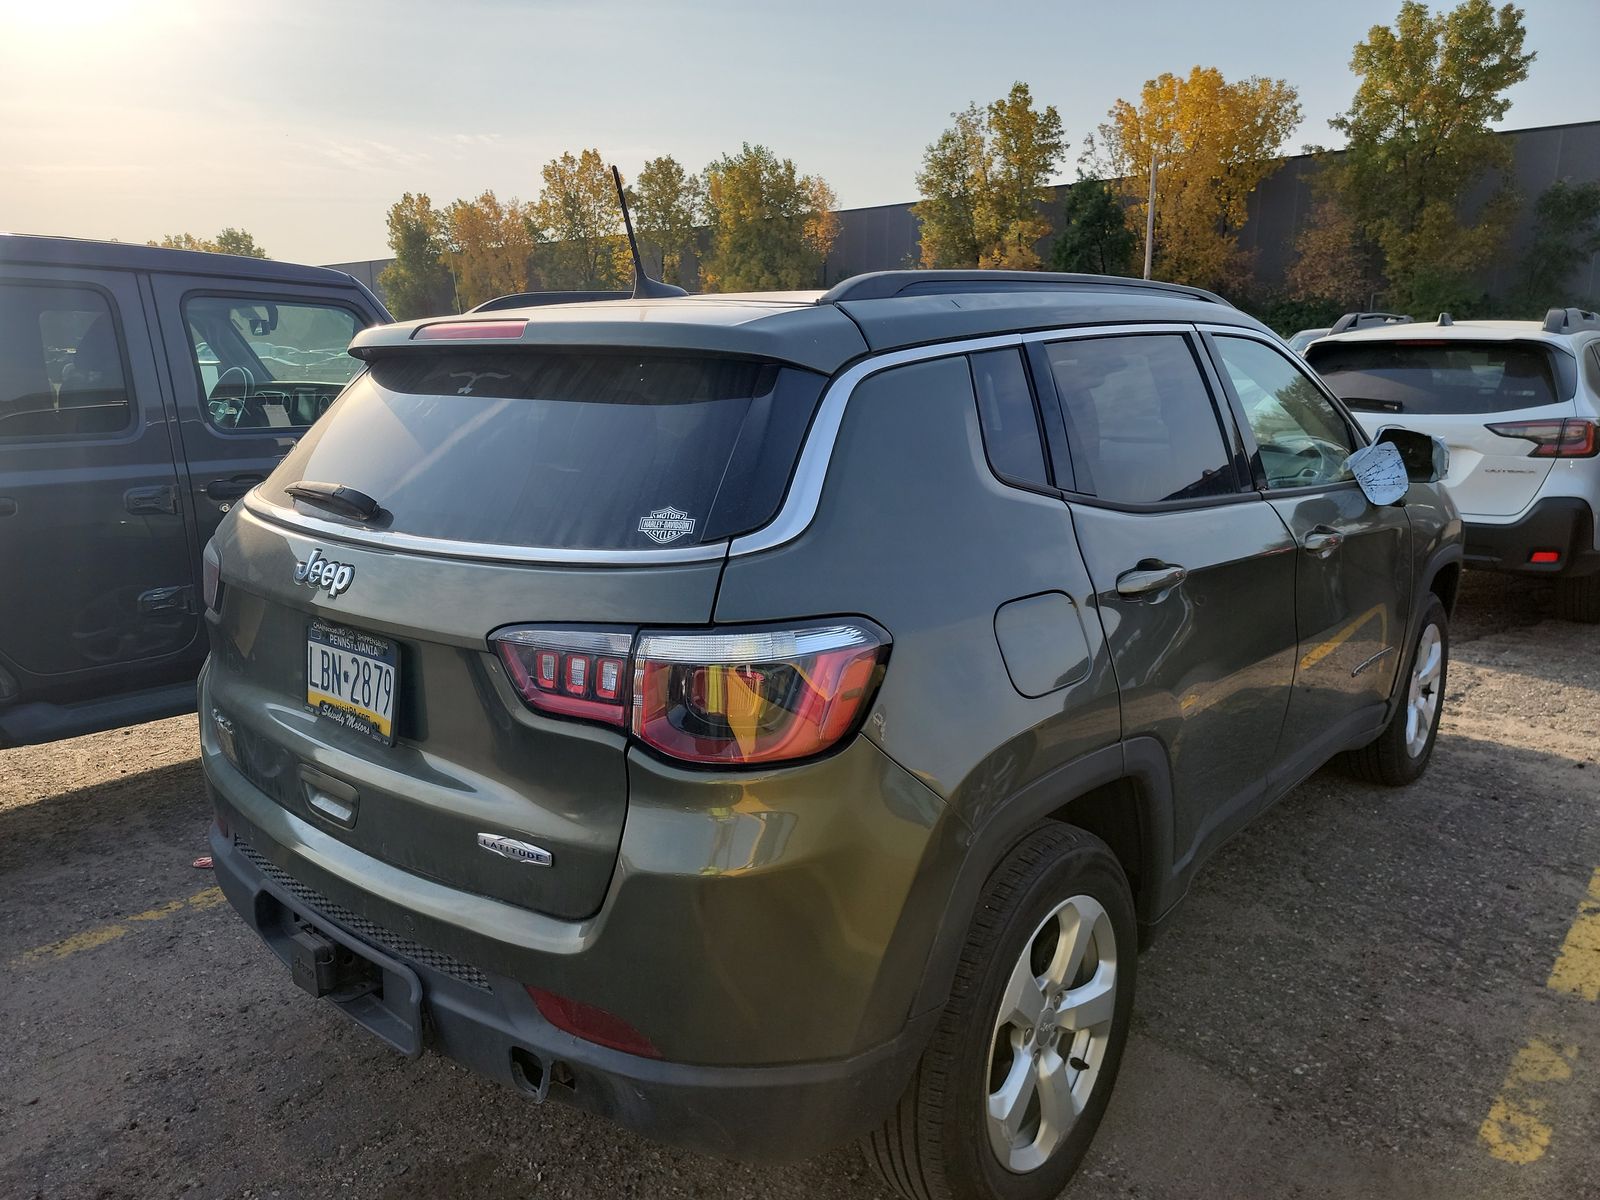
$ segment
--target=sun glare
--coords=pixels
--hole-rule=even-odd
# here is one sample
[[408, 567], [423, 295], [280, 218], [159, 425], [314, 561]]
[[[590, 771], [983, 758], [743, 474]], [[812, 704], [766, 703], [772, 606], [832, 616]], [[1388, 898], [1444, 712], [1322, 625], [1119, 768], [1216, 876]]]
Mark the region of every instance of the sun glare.
[[37, 0], [0, 0], [0, 30], [43, 38], [56, 34], [121, 36], [127, 26], [141, 14], [164, 6], [132, 0], [73, 0], [69, 3], [54, 3]]

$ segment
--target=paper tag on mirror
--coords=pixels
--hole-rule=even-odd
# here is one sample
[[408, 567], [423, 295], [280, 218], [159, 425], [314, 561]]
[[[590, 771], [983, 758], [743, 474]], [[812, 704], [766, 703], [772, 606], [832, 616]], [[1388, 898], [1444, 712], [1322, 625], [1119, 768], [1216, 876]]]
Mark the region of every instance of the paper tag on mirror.
[[1386, 442], [1361, 448], [1351, 455], [1346, 463], [1369, 501], [1376, 506], [1392, 505], [1404, 497], [1409, 487], [1409, 480], [1403, 458], [1395, 446]]

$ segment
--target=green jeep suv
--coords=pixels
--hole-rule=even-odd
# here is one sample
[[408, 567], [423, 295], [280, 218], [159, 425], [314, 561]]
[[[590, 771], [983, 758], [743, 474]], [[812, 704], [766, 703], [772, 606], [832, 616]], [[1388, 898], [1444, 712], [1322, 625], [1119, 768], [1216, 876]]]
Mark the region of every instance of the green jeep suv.
[[198, 698], [216, 870], [228, 899], [302, 984], [411, 1057], [431, 1047], [536, 1099], [559, 1098], [662, 1138], [737, 1157], [799, 1156], [856, 1137], [888, 1182], [910, 1197], [1046, 1197], [1058, 1192], [1082, 1156], [1107, 1103], [1131, 1020], [1138, 948], [1173, 910], [1203, 860], [1243, 824], [1337, 754], [1380, 783], [1408, 783], [1426, 767], [1440, 714], [1462, 530], [1431, 455], [1407, 444], [1397, 503], [1373, 504], [1345, 461], [1369, 439], [1278, 337], [1208, 292], [1135, 280], [974, 272], [887, 272], [814, 293], [610, 301], [496, 311], [368, 329], [350, 347], [366, 367], [267, 480], [232, 511], [206, 552], [211, 651]]

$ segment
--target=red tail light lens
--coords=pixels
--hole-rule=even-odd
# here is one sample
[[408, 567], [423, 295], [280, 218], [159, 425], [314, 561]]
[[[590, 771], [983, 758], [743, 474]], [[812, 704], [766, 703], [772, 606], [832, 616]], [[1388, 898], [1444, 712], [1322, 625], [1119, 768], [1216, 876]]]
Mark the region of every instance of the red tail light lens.
[[638, 1056], [660, 1058], [660, 1053], [649, 1039], [624, 1020], [604, 1010], [528, 984], [526, 989], [544, 1018], [559, 1029], [590, 1042]]
[[1580, 458], [1593, 457], [1600, 453], [1600, 442], [1595, 421], [1572, 418], [1489, 424], [1486, 429], [1502, 437], [1527, 440], [1535, 443], [1529, 457]]
[[628, 723], [625, 702], [626, 662], [632, 642], [631, 633], [578, 629], [515, 627], [494, 633], [489, 639], [521, 699], [535, 710], [599, 721], [622, 727]]
[[783, 762], [809, 757], [829, 749], [858, 728], [878, 684], [889, 647], [887, 634], [866, 622], [844, 621], [790, 629], [642, 635], [633, 660], [632, 731], [639, 740], [662, 754], [688, 762], [748, 765]]

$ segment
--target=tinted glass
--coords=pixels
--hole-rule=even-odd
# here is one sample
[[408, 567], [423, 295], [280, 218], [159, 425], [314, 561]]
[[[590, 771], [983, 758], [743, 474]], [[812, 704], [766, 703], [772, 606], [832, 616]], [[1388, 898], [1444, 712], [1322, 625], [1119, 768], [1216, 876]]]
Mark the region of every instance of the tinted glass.
[[332, 305], [255, 301], [233, 297], [192, 297], [183, 303], [184, 318], [211, 424], [220, 429], [302, 428], [317, 420], [362, 364], [345, 352], [360, 324], [353, 311]]
[[0, 283], [0, 438], [31, 436], [65, 436], [115, 433], [130, 426], [133, 411], [124, 371], [121, 339], [106, 296], [90, 289]]
[[1258, 341], [1219, 335], [1215, 341], [1226, 372], [1239, 398], [1256, 441], [1269, 488], [1291, 488], [1346, 481], [1353, 477], [1344, 462], [1357, 446], [1348, 425], [1306, 372], [1281, 353]]
[[1145, 503], [1196, 499], [1236, 492], [1238, 484], [1210, 395], [1186, 338], [1176, 334], [1077, 339], [1050, 344], [1047, 353], [1065, 417], [1078, 490], [1120, 503]]
[[764, 525], [780, 504], [824, 382], [822, 375], [766, 363], [722, 358], [452, 351], [382, 357], [356, 379], [270, 478], [265, 491], [277, 504], [290, 504], [282, 486], [300, 480], [341, 483], [367, 492], [391, 515], [393, 529], [429, 537], [522, 546], [582, 549], [648, 549], [717, 540]]
[[1308, 362], [1351, 409], [1408, 414], [1478, 414], [1540, 407], [1560, 401], [1550, 349], [1530, 342], [1416, 341], [1329, 342], [1313, 346], [1307, 353]]
[[1005, 349], [970, 356], [985, 448], [992, 467], [1001, 477], [1044, 486], [1048, 483], [1041, 439], [1031, 386], [1019, 350]]

